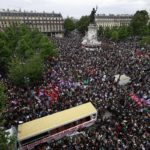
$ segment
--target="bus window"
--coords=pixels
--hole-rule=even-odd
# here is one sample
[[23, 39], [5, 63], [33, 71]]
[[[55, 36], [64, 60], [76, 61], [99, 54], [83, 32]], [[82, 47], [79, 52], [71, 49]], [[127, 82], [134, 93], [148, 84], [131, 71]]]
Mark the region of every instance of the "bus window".
[[91, 120], [90, 116], [89, 116], [85, 118], [85, 121], [90, 121]]
[[57, 132], [58, 134], [58, 128], [51, 130], [50, 133], [52, 135], [56, 134]]
[[76, 125], [72, 124], [74, 123], [70, 123], [68, 124], [67, 124], [58, 128], [54, 129], [50, 131], [50, 134], [53, 135], [57, 133], [61, 132], [70, 128]]
[[87, 117], [79, 120], [77, 124], [78, 125], [91, 120], [90, 116]]
[[64, 125], [64, 130], [66, 130], [72, 127], [72, 123], [71, 123]]

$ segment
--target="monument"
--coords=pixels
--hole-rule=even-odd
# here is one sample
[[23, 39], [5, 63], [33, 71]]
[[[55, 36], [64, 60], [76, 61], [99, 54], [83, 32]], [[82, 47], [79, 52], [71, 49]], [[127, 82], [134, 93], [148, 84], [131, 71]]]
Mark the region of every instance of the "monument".
[[88, 30], [85, 36], [84, 37], [82, 42], [82, 46], [89, 50], [94, 50], [96, 48], [100, 48], [101, 44], [102, 43], [98, 41], [97, 38], [97, 27], [95, 21], [95, 16], [97, 9], [93, 8], [93, 9], [90, 15], [90, 23], [88, 27]]

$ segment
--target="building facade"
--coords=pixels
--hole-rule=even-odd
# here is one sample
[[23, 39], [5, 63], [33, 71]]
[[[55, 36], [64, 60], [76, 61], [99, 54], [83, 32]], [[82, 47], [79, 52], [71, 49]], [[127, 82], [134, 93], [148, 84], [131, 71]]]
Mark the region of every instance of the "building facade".
[[64, 31], [64, 21], [62, 16], [59, 12], [58, 14], [53, 12], [54, 13], [50, 13], [42, 12], [44, 13], [32, 12], [34, 11], [29, 12], [23, 11], [25, 12], [19, 11], [8, 11], [10, 10], [4, 11], [5, 10], [1, 11], [0, 12], [0, 30], [2, 30], [7, 27], [15, 25], [24, 24], [28, 25], [31, 28], [36, 28], [43, 33], [47, 34], [49, 36], [63, 37]]
[[101, 26], [105, 28], [105, 27], [109, 27], [111, 28], [115, 26], [119, 27], [120, 26], [125, 26], [129, 25], [131, 20], [133, 16], [131, 15], [112, 15], [98, 14], [95, 18], [95, 20], [97, 27]]

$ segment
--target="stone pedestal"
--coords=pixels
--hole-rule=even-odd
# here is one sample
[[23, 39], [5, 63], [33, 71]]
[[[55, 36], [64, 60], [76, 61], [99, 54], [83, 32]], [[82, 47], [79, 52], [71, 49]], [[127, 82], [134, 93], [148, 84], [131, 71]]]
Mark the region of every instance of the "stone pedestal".
[[101, 45], [101, 41], [100, 43], [97, 39], [97, 28], [95, 24], [91, 24], [88, 26], [88, 30], [86, 34], [83, 39], [82, 44], [83, 47], [90, 48], [99, 48]]

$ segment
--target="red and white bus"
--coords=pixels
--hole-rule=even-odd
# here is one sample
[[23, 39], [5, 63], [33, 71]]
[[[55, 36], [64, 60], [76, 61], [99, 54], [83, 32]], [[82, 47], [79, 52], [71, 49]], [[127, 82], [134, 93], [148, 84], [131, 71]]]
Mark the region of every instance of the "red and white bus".
[[70, 135], [77, 131], [79, 129], [81, 129], [92, 125], [97, 119], [97, 111], [90, 101], [89, 102], [84, 104], [59, 112], [37, 119], [34, 120], [29, 122], [24, 123], [18, 126], [18, 140], [19, 150], [29, 150], [42, 143], [51, 142], [52, 139], [57, 140], [65, 136]]

